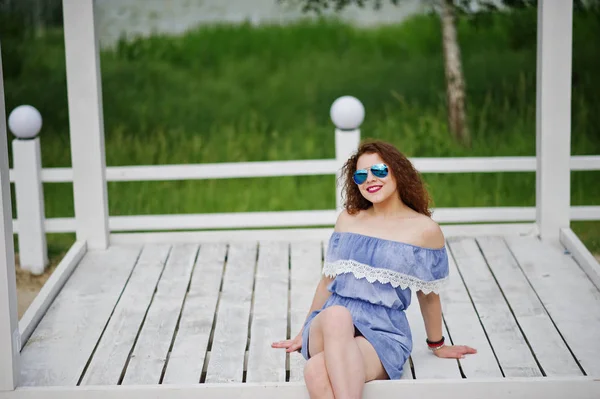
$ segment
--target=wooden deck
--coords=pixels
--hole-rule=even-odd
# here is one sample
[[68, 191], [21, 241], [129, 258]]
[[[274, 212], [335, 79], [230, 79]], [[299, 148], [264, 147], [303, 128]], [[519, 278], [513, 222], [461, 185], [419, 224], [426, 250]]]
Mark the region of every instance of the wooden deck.
[[[112, 245], [107, 251], [88, 251], [70, 277], [22, 349], [20, 386], [133, 385], [275, 382], [302, 381], [303, 359], [299, 353], [288, 354], [270, 347], [272, 341], [283, 339], [298, 332], [309, 308], [320, 273], [326, 240], [300, 240], [289, 241], [253, 241], [123, 244]], [[405, 379], [480, 379], [520, 377], [543, 377], [600, 376], [600, 291], [565, 250], [542, 244], [536, 237], [516, 235], [465, 237], [446, 235], [451, 256], [450, 284], [442, 295], [446, 336], [453, 342], [475, 346], [479, 353], [459, 361], [435, 358], [426, 348], [424, 328], [416, 298], [408, 311], [414, 338], [414, 353], [405, 367]]]

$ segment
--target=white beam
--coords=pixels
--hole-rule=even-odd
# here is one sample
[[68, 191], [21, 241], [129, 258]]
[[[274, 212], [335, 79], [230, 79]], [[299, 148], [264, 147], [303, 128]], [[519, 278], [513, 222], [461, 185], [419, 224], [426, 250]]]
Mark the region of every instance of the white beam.
[[87, 250], [85, 242], [75, 242], [62, 259], [22, 316], [19, 322], [21, 345], [25, 345], [36, 327], [44, 315], [85, 254]]
[[572, 31], [573, 7], [573, 0], [564, 0], [560, 1], [538, 1], [537, 68], [536, 148], [537, 164], [536, 187], [536, 221], [539, 226], [541, 240], [558, 242], [560, 229], [569, 227], [570, 187], [571, 114]]
[[[160, 243], [232, 242], [263, 241], [285, 241], [289, 242], [300, 241], [327, 241], [333, 231], [333, 227], [325, 228], [307, 228], [271, 229], [223, 230], [179, 232], [123, 233], [111, 234], [111, 245], [151, 244]], [[518, 235], [537, 235], [537, 226], [532, 223], [501, 223], [499, 224], [483, 224], [469, 225], [465, 224], [451, 225], [440, 225], [445, 238], [456, 236], [463, 237], [477, 237], [483, 235], [505, 236]]]
[[1, 54], [0, 56], [0, 218], [2, 222], [0, 226], [0, 391], [15, 389], [18, 384], [20, 352], [20, 334], [18, 330], [18, 321], [14, 249], [12, 225], [12, 211], [10, 190], [8, 156], [5, 105]]
[[98, 43], [95, 28], [93, 0], [63, 0], [64, 29], [66, 60], [71, 151], [73, 171], [73, 182], [75, 214], [77, 220], [76, 235], [78, 241], [86, 241], [90, 249], [105, 249], [108, 245], [109, 230], [108, 223], [107, 189], [105, 173], [105, 149], [100, 66], [99, 61]]
[[581, 241], [577, 235], [569, 228], [561, 229], [560, 239], [561, 243], [571, 254], [580, 267], [588, 276], [595, 286], [600, 290], [600, 264], [585, 245]]
[[[593, 377], [524, 377], [518, 378], [507, 378], [449, 379], [431, 379], [371, 381], [365, 385], [363, 398], [368, 399], [384, 399], [401, 397], [400, 392], [406, 397], [446, 398], [451, 399], [459, 398], [464, 399], [486, 398], [491, 399], [526, 399], [533, 398], [556, 399], [572, 398], [583, 399], [598, 399], [600, 392], [600, 379]], [[24, 387], [8, 393], [0, 392], [0, 399], [139, 399], [167, 397], [171, 399], [228, 399], [232, 398], [241, 399], [308, 399], [309, 395], [304, 382], [284, 382], [282, 383], [237, 383], [189, 384], [185, 385], [171, 384], [141, 385], [107, 385], [44, 387]]]

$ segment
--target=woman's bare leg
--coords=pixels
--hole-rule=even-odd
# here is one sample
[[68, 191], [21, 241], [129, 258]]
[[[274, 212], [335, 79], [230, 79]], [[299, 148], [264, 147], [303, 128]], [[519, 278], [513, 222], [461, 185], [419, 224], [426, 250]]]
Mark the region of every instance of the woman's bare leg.
[[365, 383], [374, 380], [383, 380], [389, 378], [374, 348], [371, 343], [361, 336], [354, 337], [354, 339], [361, 352], [365, 370]]
[[[311, 323], [309, 335], [309, 350], [311, 357], [323, 352], [327, 373], [335, 398], [361, 398], [365, 381], [365, 366], [361, 350], [354, 336], [355, 331], [350, 312], [342, 306], [332, 306], [319, 313]], [[306, 381], [308, 386], [312, 381]]]
[[[309, 394], [310, 398], [315, 399], [334, 399], [333, 391], [325, 363], [325, 356], [323, 351], [310, 358], [306, 364], [304, 371], [304, 376]], [[387, 374], [373, 346], [363, 337], [355, 337], [355, 341], [361, 352], [365, 369], [365, 382], [388, 379]]]
[[325, 363], [325, 359], [324, 352], [321, 352], [312, 357], [307, 362], [304, 369], [304, 377], [309, 395], [311, 399], [335, 399]]

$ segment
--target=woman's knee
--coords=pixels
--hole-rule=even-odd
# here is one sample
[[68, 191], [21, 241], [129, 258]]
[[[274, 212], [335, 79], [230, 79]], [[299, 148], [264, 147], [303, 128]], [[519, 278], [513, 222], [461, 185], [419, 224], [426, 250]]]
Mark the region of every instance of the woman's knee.
[[324, 353], [321, 352], [309, 359], [306, 364], [304, 370], [304, 379], [307, 387], [310, 392], [315, 394], [319, 392], [324, 392], [330, 389], [330, 385], [329, 378], [325, 364], [325, 360]]
[[332, 306], [322, 312], [322, 322], [325, 332], [340, 333], [344, 334], [349, 333], [354, 334], [354, 327], [352, 317], [348, 309], [342, 306]]

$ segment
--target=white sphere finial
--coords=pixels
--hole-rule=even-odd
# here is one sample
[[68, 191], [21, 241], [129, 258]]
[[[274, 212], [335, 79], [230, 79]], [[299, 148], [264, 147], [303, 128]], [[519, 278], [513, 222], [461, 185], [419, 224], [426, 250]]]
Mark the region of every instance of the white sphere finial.
[[19, 139], [31, 139], [36, 137], [40, 131], [42, 126], [42, 117], [38, 110], [32, 106], [28, 105], [21, 105], [14, 109], [10, 114], [8, 121], [8, 126], [11, 132]]
[[356, 98], [352, 96], [342, 96], [335, 100], [331, 106], [330, 113], [331, 118], [336, 127], [341, 130], [351, 130], [358, 129], [364, 120], [365, 114], [365, 109], [362, 103]]

